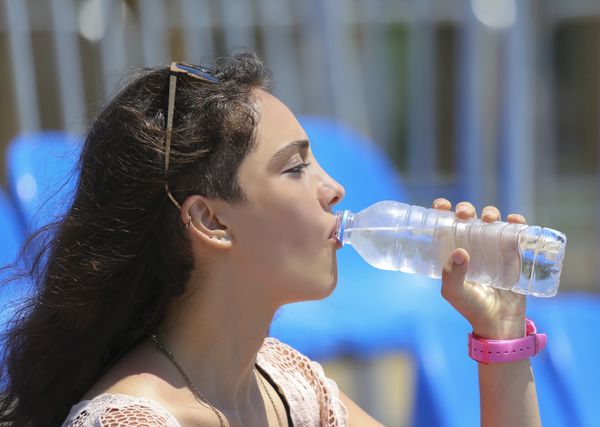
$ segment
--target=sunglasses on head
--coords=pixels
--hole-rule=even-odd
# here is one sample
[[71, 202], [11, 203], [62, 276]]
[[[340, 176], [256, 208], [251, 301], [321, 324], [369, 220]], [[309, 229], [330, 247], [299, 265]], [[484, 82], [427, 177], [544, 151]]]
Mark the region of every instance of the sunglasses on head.
[[206, 68], [181, 62], [173, 62], [170, 67], [169, 74], [169, 90], [165, 146], [164, 184], [166, 194], [176, 207], [180, 210], [181, 206], [170, 191], [167, 178], [169, 169], [170, 149], [172, 137], [172, 132], [177, 81], [178, 77], [187, 76], [210, 83], [216, 84], [221, 82], [212, 71]]

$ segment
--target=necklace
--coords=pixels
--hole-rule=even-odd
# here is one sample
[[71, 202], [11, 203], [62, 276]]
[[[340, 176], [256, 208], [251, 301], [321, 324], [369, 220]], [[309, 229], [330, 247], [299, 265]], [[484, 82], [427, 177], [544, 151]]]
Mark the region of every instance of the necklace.
[[[197, 401], [215, 413], [219, 420], [220, 427], [226, 427], [224, 416], [220, 411], [203, 396], [197, 387], [196, 387], [185, 373], [177, 361], [174, 356], [158, 338], [156, 334], [152, 334], [150, 337], [153, 343], [159, 351], [165, 355], [173, 364], [182, 376], [187, 386], [192, 392]], [[271, 394], [265, 384], [261, 374], [257, 370], [254, 366], [254, 372], [260, 386], [267, 395], [276, 414], [279, 426], [283, 427], [282, 420]]]

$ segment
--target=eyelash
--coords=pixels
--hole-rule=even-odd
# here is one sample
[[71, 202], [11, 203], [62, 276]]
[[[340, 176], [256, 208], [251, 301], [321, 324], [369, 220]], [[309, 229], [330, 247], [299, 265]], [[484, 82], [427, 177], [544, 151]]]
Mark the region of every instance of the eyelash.
[[288, 174], [299, 174], [303, 173], [303, 169], [304, 169], [310, 165], [312, 163], [308, 162], [310, 163], [303, 163], [299, 165], [289, 169], [284, 172], [284, 173]]

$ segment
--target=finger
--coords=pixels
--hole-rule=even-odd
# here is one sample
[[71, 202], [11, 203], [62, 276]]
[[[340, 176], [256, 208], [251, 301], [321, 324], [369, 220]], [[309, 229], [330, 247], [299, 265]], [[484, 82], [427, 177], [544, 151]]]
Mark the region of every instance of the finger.
[[454, 306], [456, 304], [463, 298], [465, 290], [464, 281], [470, 259], [468, 252], [462, 248], [457, 248], [452, 253], [442, 272], [442, 287], [441, 292], [443, 297]]
[[456, 215], [461, 219], [466, 219], [477, 218], [477, 216], [475, 208], [470, 202], [461, 202], [456, 205]]
[[434, 209], [449, 210], [451, 210], [452, 206], [451, 202], [448, 200], [444, 198], [438, 198], [434, 200], [432, 205]]
[[486, 222], [491, 222], [500, 221], [501, 219], [501, 214], [499, 210], [494, 206], [487, 206], [482, 209], [481, 219]]
[[510, 223], [514, 223], [527, 224], [526, 218], [522, 215], [518, 214], [509, 214], [507, 217], [507, 221]]

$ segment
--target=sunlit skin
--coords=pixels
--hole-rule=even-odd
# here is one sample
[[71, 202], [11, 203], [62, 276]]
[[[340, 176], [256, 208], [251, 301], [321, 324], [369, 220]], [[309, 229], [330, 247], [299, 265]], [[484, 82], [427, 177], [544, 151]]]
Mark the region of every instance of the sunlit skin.
[[[220, 410], [231, 426], [278, 426], [277, 418], [268, 398], [259, 388], [253, 369], [255, 360], [276, 310], [285, 303], [325, 298], [335, 289], [337, 278], [336, 250], [340, 247], [331, 237], [335, 224], [334, 207], [344, 196], [344, 188], [322, 169], [312, 154], [307, 136], [290, 110], [275, 97], [258, 89], [255, 93], [260, 117], [256, 132], [256, 146], [240, 164], [238, 180], [246, 196], [246, 201], [234, 204], [191, 194], [183, 203], [180, 210], [182, 225], [192, 221], [186, 231], [193, 248], [195, 267], [188, 282], [185, 295], [171, 304], [167, 317], [158, 330], [158, 334], [204, 397]], [[163, 406], [177, 418], [181, 425], [220, 426], [214, 412], [197, 402], [172, 364], [146, 340], [126, 355], [87, 393], [86, 399], [101, 393], [120, 393], [151, 398]], [[449, 261], [442, 275], [442, 295], [470, 322], [478, 335], [491, 338], [523, 337], [525, 301], [523, 296], [464, 282], [464, 273], [468, 265], [468, 253], [459, 248], [452, 255], [465, 258], [460, 266]], [[483, 373], [482, 407], [491, 417], [501, 417], [489, 403], [499, 397], [496, 389], [504, 378], [511, 378], [512, 372], [504, 372], [498, 380], [493, 370]], [[341, 399], [349, 410], [349, 425], [364, 427], [381, 425], [341, 392]], [[457, 215], [463, 219], [476, 217], [472, 204], [464, 202], [457, 205]], [[497, 209], [489, 207], [483, 210], [482, 219], [488, 223], [501, 219]], [[437, 198], [433, 208], [451, 210], [450, 201]], [[269, 385], [280, 415], [286, 413], [283, 404]], [[512, 215], [506, 219], [510, 222], [525, 223], [524, 217]], [[515, 405], [513, 396], [501, 397], [507, 405]], [[516, 404], [516, 415], [523, 413]]]

